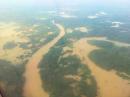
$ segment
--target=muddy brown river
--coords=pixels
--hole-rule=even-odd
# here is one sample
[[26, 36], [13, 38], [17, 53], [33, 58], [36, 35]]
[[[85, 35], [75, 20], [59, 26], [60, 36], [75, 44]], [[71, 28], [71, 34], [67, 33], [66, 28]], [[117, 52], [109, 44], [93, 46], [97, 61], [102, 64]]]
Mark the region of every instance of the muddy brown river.
[[[96, 97], [130, 97], [130, 81], [122, 79], [122, 78], [117, 75], [115, 71], [107, 71], [101, 68], [91, 60], [89, 59], [88, 55], [93, 51], [100, 48], [97, 47], [88, 43], [87, 41], [90, 40], [104, 40], [104, 38], [96, 37], [92, 38], [84, 38], [80, 40], [75, 43], [74, 44], [73, 52], [80, 58], [82, 62], [88, 66], [96, 80], [98, 88], [98, 96]], [[64, 26], [63, 28], [62, 25], [54, 23], [60, 30], [60, 32], [58, 36], [50, 42], [45, 45], [38, 50], [30, 59], [26, 65], [26, 70], [24, 75], [25, 77], [24, 93], [24, 96], [27, 97], [49, 97], [49, 95], [44, 89], [42, 86], [44, 85], [43, 80], [42, 82], [38, 66], [42, 58], [44, 58], [44, 55], [48, 52], [50, 48], [54, 46], [58, 40], [62, 38], [65, 34]]]
[[24, 97], [49, 97], [49, 95], [44, 89], [42, 86], [45, 84], [41, 82], [43, 82], [41, 79], [41, 78], [38, 66], [39, 66], [39, 64], [42, 58], [44, 58], [44, 55], [47, 54], [47, 53], [51, 47], [53, 47], [56, 43], [60, 39], [65, 35], [65, 31], [63, 26], [59, 24], [56, 24], [54, 21], [53, 23], [59, 28], [60, 32], [59, 35], [54, 39], [53, 40], [42, 47], [32, 56], [26, 65], [26, 68], [24, 76], [25, 78], [25, 83], [23, 91], [24, 91]]
[[[97, 83], [98, 89], [98, 96], [96, 97], [130, 97], [130, 83], [129, 85], [130, 81], [129, 80], [125, 80], [118, 76], [116, 74], [114, 71], [107, 71], [101, 68], [91, 60], [90, 60], [88, 56], [90, 53], [91, 52], [97, 49], [101, 49], [97, 47], [89, 44], [87, 41], [88, 40], [92, 40], [93, 38], [85, 38], [80, 40], [74, 44], [74, 50], [73, 48], [74, 54], [76, 54], [81, 59], [83, 63], [87, 65], [91, 71], [93, 76], [95, 77]], [[100, 40], [100, 39], [102, 40], [101, 38], [94, 38], [94, 41], [95, 39]]]

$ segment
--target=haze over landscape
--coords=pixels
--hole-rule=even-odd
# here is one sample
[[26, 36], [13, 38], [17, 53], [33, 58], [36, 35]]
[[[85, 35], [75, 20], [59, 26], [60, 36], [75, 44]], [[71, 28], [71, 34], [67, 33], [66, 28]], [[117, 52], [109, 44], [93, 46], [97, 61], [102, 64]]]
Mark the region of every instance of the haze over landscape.
[[130, 97], [130, 9], [130, 0], [1, 0], [0, 3], [0, 97]]

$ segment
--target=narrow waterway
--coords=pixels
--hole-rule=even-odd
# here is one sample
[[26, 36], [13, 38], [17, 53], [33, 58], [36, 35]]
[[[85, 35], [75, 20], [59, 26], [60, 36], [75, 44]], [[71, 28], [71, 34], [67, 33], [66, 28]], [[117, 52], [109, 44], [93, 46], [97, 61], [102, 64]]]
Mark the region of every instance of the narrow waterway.
[[44, 82], [41, 79], [41, 78], [38, 66], [39, 66], [39, 62], [40, 62], [43, 57], [44, 59], [44, 55], [47, 54], [47, 53], [51, 47], [52, 47], [65, 35], [65, 31], [63, 26], [59, 24], [57, 24], [54, 22], [53, 22], [56, 26], [57, 27], [59, 28], [60, 32], [58, 36], [50, 42], [45, 45], [38, 50], [30, 59], [26, 65], [26, 68], [24, 76], [25, 78], [25, 82], [23, 92], [24, 90], [24, 97], [49, 97], [49, 94], [44, 90], [42, 86], [45, 84], [41, 82]]
[[[73, 48], [74, 54], [76, 54], [80, 58], [82, 62], [88, 66], [96, 80], [98, 88], [98, 96], [96, 97], [130, 97], [130, 81], [122, 79], [121, 77], [117, 76], [115, 72], [113, 71], [108, 71], [101, 68], [96, 64], [88, 57], [91, 52], [97, 49], [101, 49], [97, 47], [89, 44], [87, 41], [87, 40], [91, 40], [94, 38], [85, 38], [78, 41], [79, 42], [74, 43], [74, 50]], [[100, 38], [97, 38], [97, 40], [100, 40]], [[95, 37], [94, 39], [96, 39]]]

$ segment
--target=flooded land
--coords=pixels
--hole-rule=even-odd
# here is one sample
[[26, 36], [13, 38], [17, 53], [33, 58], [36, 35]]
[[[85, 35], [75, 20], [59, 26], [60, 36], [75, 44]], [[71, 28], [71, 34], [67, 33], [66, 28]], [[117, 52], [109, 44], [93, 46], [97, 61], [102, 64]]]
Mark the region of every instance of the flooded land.
[[[26, 70], [24, 76], [25, 74], [25, 80], [24, 93], [25, 97], [49, 97], [49, 93], [48, 95], [47, 92], [42, 88], [42, 84], [45, 84], [43, 83], [42, 83], [39, 70], [39, 64], [41, 60], [44, 56], [47, 52], [48, 54], [49, 49], [53, 46], [54, 46], [56, 42], [64, 36], [65, 32], [63, 27], [61, 26], [63, 25], [57, 24], [55, 22], [56, 27], [58, 27], [60, 31], [58, 36], [51, 41], [45, 45], [44, 45], [37, 51], [35, 53], [29, 60], [29, 61], [26, 65]], [[33, 89], [32, 87], [33, 84]]]
[[[86, 41], [90, 40], [94, 40], [93, 39], [93, 38], [85, 38], [87, 39], [82, 39], [75, 43], [74, 46], [74, 54], [78, 55], [81, 60], [84, 64], [88, 65], [88, 66], [92, 72], [92, 75], [95, 76], [96, 82], [97, 80], [98, 92], [98, 96], [96, 97], [129, 97], [130, 93], [129, 94], [130, 88], [129, 81], [130, 83], [130, 81], [122, 79], [122, 78], [118, 76], [114, 70], [108, 71], [101, 68], [97, 66], [98, 65], [94, 63], [89, 57], [89, 54], [94, 50], [99, 49], [101, 49], [93, 45], [91, 45]], [[97, 38], [95, 37], [94, 39], [97, 40], [103, 39], [101, 38]], [[107, 92], [110, 91], [112, 92]], [[81, 45], [82, 44], [84, 45]]]
[[127, 0], [119, 0], [111, 1], [113, 0], [105, 1], [101, 0], [97, 2], [97, 0], [53, 0], [23, 0], [19, 1], [15, 0], [9, 1], [10, 0], [0, 1], [0, 97], [4, 96], [5, 97], [130, 97], [130, 13], [128, 9], [130, 9], [130, 2]]

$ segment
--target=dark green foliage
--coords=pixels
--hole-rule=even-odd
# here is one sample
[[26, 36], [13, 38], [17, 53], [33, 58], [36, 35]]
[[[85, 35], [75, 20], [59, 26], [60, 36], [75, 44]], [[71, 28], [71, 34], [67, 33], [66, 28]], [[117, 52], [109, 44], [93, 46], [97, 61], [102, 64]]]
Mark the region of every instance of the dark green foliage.
[[[129, 70], [130, 66], [130, 47], [123, 47], [113, 46], [108, 44], [110, 43], [106, 42], [107, 43], [102, 42], [104, 43], [103, 45], [101, 41], [99, 45], [99, 43], [96, 45], [101, 46], [102, 46], [102, 49], [93, 51], [93, 52], [89, 54], [91, 55], [89, 55], [92, 60], [98, 65], [105, 69], [109, 70], [113, 70], [114, 69], [118, 72], [123, 72], [129, 75], [130, 75], [130, 68]], [[109, 45], [110, 46], [107, 46], [105, 45]]]
[[22, 70], [24, 70], [23, 65], [18, 65], [16, 66], [9, 62], [4, 60], [0, 60], [0, 88], [2, 88], [4, 94], [8, 97], [22, 97], [22, 91], [23, 79], [22, 75], [24, 71]]
[[107, 49], [111, 48], [115, 45], [113, 43], [105, 41], [99, 40], [90, 40], [87, 42], [93, 45], [95, 45], [102, 48]]
[[[75, 41], [85, 37], [92, 36], [104, 36], [110, 39], [125, 42], [130, 43], [130, 31], [129, 27], [130, 23], [129, 15], [121, 15], [126, 12], [120, 13], [118, 11], [118, 15], [115, 15], [115, 11], [114, 13], [109, 9], [109, 14], [105, 16], [97, 18], [92, 20], [87, 18], [88, 15], [95, 15], [101, 9], [89, 8], [84, 7], [77, 11], [72, 11], [70, 10], [66, 12], [69, 14], [76, 15], [78, 18], [62, 18], [58, 15], [62, 10], [57, 7], [56, 10], [51, 8], [48, 11], [48, 7], [45, 11], [41, 6], [37, 8], [33, 6], [31, 7], [17, 8], [5, 9], [0, 11], [1, 15], [0, 18], [1, 22], [5, 22], [7, 24], [10, 22], [15, 22], [22, 27], [15, 30], [20, 33], [24, 33], [28, 37], [30, 41], [28, 43], [24, 43], [20, 42], [16, 44], [12, 42], [5, 44], [4, 49], [11, 49], [18, 45], [25, 50], [29, 48], [32, 52], [29, 54], [25, 54], [17, 57], [22, 60], [25, 59], [29, 56], [30, 57], [34, 53], [40, 48], [52, 40], [58, 35], [59, 31], [56, 26], [52, 24], [52, 20], [54, 20], [58, 23], [62, 24], [66, 30], [68, 27], [73, 29], [77, 27], [84, 26], [90, 27], [89, 33], [82, 33], [79, 31], [75, 31], [72, 33], [66, 33], [66, 36], [59, 41], [49, 52], [40, 63], [40, 70], [44, 85], [43, 87], [48, 91], [51, 97], [81, 97], [81, 95], [88, 97], [96, 97], [97, 92], [97, 88], [95, 80], [91, 74], [90, 70], [83, 64], [80, 61], [76, 56], [69, 56], [65, 58], [61, 58], [62, 52], [63, 47], [67, 45], [72, 46], [71, 39]], [[90, 54], [90, 58], [96, 63], [103, 68], [109, 70], [115, 69], [119, 75], [125, 78], [129, 77], [121, 73], [123, 72], [130, 75], [130, 48], [126, 48], [116, 47], [112, 44], [108, 42], [102, 41], [90, 41], [89, 43], [94, 44], [104, 49], [94, 51]], [[3, 83], [5, 87], [4, 88], [7, 97], [22, 97], [23, 79], [22, 75], [25, 69], [23, 64], [21, 65], [14, 65], [11, 63], [4, 60], [0, 60], [0, 83]], [[73, 79], [65, 79], [64, 76], [67, 75], [78, 75], [78, 71], [80, 69], [83, 73], [80, 75], [81, 79], [79, 82]], [[111, 22], [116, 20], [124, 23], [118, 28], [112, 28]], [[30, 28], [35, 24], [39, 25], [34, 32], [30, 34], [26, 29]], [[54, 15], [47, 12], [51, 10], [55, 10], [56, 12]], [[86, 81], [87, 79], [91, 80], [91, 84], [87, 84]], [[39, 17], [48, 18], [45, 20], [40, 20]], [[47, 32], [53, 32], [53, 35], [47, 35]], [[74, 83], [75, 87], [70, 86]], [[40, 41], [41, 39], [45, 39], [45, 41]], [[29, 44], [32, 44], [32, 46], [28, 47]], [[103, 10], [107, 12], [108, 10], [105, 9]], [[80, 8], [75, 8], [78, 9]], [[67, 51], [70, 52], [72, 51]]]
[[[48, 53], [48, 54], [44, 56], [44, 58], [40, 63], [40, 68], [41, 76], [43, 80], [44, 84], [43, 88], [50, 94], [50, 97], [81, 97], [81, 95], [84, 95], [88, 97], [96, 97], [96, 93], [97, 93], [96, 89], [97, 89], [95, 80], [94, 79], [91, 75], [91, 73], [89, 69], [83, 64], [80, 61], [76, 56], [73, 56], [71, 55], [65, 58], [62, 58], [62, 53], [61, 53], [64, 46], [68, 46], [66, 45], [70, 43], [68, 42], [67, 41], [65, 37], [64, 37], [52, 48], [51, 49]], [[68, 75], [78, 75], [79, 73], [78, 74], [79, 68], [83, 73], [80, 75], [81, 79], [82, 80], [78, 81], [73, 79], [66, 79], [65, 76]], [[90, 79], [92, 84], [90, 85], [86, 83], [86, 79]], [[74, 84], [74, 87], [70, 86]]]

